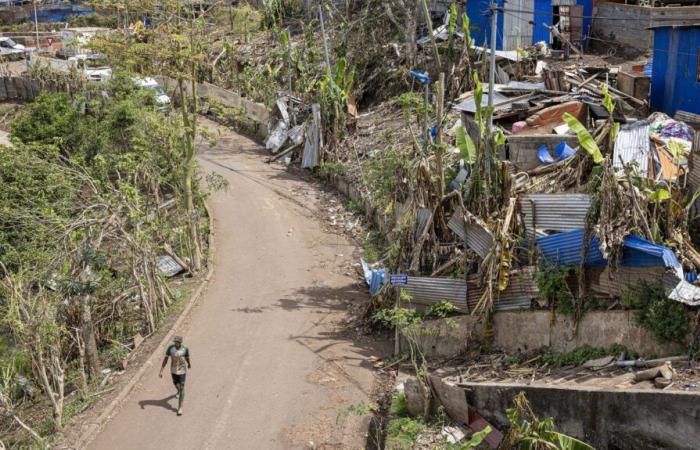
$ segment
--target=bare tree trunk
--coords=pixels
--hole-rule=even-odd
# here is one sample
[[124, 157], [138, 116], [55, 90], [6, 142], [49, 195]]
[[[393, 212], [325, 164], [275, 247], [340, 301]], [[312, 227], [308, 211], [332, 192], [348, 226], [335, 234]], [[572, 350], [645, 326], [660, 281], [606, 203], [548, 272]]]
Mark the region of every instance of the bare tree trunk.
[[79, 371], [81, 383], [81, 390], [85, 393], [88, 389], [87, 377], [85, 365], [85, 351], [84, 346], [79, 329], [75, 329], [75, 339], [78, 350], [78, 357]]
[[99, 376], [101, 370], [98, 351], [95, 336], [91, 308], [91, 297], [87, 294], [80, 297], [80, 306], [81, 324], [82, 340], [84, 344], [84, 349], [85, 361], [89, 378], [94, 379]]
[[[191, 81], [192, 98], [188, 99], [184, 84], [184, 79], [178, 78], [178, 87], [181, 93], [181, 113], [185, 130], [185, 159], [184, 163], [185, 167], [184, 193], [188, 219], [188, 227], [192, 249], [191, 253], [192, 267], [194, 271], [200, 271], [202, 264], [202, 260], [201, 247], [197, 230], [197, 225], [198, 215], [194, 204], [193, 181], [195, 169], [196, 143], [196, 119], [195, 115], [197, 106], [196, 79]], [[188, 110], [188, 100], [192, 100], [194, 111], [192, 114]], [[192, 74], [193, 78], [196, 74], [196, 67], [193, 63]]]

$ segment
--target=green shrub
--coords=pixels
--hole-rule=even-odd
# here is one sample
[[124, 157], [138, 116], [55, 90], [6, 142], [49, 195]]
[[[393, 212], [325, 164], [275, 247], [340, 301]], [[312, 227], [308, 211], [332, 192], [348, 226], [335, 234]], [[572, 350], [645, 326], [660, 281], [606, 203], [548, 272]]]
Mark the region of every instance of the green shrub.
[[324, 179], [330, 179], [335, 176], [343, 176], [346, 172], [346, 167], [342, 163], [336, 162], [322, 162], [316, 169], [316, 174], [320, 177]]
[[[619, 344], [614, 344], [606, 349], [593, 347], [589, 345], [585, 345], [577, 348], [569, 352], [548, 352], [543, 355], [543, 362], [547, 363], [550, 367], [579, 366], [589, 360], [601, 358], [607, 356], [615, 356], [623, 351], [627, 352], [627, 348]], [[628, 357], [634, 357], [635, 355], [628, 352]]]
[[407, 406], [406, 397], [404, 393], [400, 393], [394, 397], [389, 408], [389, 415], [396, 418], [408, 416], [408, 411]]
[[425, 425], [421, 421], [407, 417], [402, 417], [391, 420], [387, 427], [387, 439], [386, 448], [392, 450], [408, 450], [412, 449], [420, 433], [425, 429]]
[[660, 342], [674, 342], [682, 344], [686, 343], [689, 334], [691, 330], [691, 320], [684, 305], [668, 298], [662, 284], [645, 284], [638, 288], [627, 290], [623, 296], [624, 307], [637, 309], [635, 316], [635, 322], [643, 328], [653, 333]]
[[459, 312], [459, 309], [452, 303], [448, 301], [441, 301], [437, 303], [429, 307], [429, 308], [426, 312], [426, 317], [442, 319]]
[[557, 311], [563, 314], [571, 316], [575, 314], [575, 300], [574, 296], [566, 282], [566, 278], [576, 273], [577, 269], [573, 267], [558, 267], [541, 261], [539, 269], [535, 274], [535, 279], [541, 296], [556, 307]]

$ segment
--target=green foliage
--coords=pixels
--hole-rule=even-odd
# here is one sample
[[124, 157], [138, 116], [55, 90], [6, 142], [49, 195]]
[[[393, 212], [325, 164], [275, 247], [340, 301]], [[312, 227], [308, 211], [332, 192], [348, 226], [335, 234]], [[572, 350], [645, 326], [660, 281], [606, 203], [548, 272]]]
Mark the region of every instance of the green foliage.
[[426, 312], [425, 316], [430, 318], [443, 319], [449, 316], [459, 312], [459, 309], [452, 303], [448, 301], [442, 301], [430, 306]]
[[[5, 367], [10, 360], [20, 374], [32, 379], [34, 386], [43, 386], [38, 364], [51, 364], [48, 383], [55, 392], [44, 392], [46, 399], [57, 400], [52, 428], [61, 426], [59, 389], [65, 382], [53, 375], [65, 371], [68, 384], [76, 380], [77, 352], [72, 344], [74, 330], [81, 329], [78, 301], [88, 296], [96, 331], [98, 351], [105, 362], [116, 362], [126, 355], [127, 350], [120, 342], [128, 342], [136, 333], [147, 334], [153, 330], [175, 298], [155, 268], [160, 245], [166, 241], [178, 255], [185, 253], [190, 240], [183, 231], [188, 215], [182, 211], [183, 181], [184, 127], [179, 116], [165, 116], [154, 111], [151, 95], [134, 87], [129, 75], [117, 74], [112, 82], [100, 88], [108, 95], [91, 100], [76, 95], [46, 94], [27, 106], [11, 125], [13, 148], [0, 147], [0, 259], [4, 266], [0, 272], [0, 364]], [[67, 417], [87, 406], [66, 400], [63, 415]], [[200, 180], [194, 179], [193, 184], [196, 203], [201, 204]], [[139, 283], [148, 283], [146, 302], [137, 295]], [[175, 200], [175, 206], [168, 210], [159, 210], [158, 205], [169, 199]]]
[[425, 424], [419, 420], [406, 417], [391, 419], [387, 426], [387, 437], [386, 448], [390, 450], [411, 450], [413, 447], [419, 435], [425, 428]]
[[364, 214], [365, 210], [364, 211], [364, 206], [362, 202], [358, 200], [353, 199], [349, 199], [346, 204], [345, 206], [347, 210], [351, 211], [357, 214]]
[[356, 416], [361, 417], [373, 413], [377, 410], [377, 405], [370, 403], [366, 403], [364, 400], [357, 404], [352, 404], [345, 408], [342, 407], [338, 409], [336, 419], [337, 424], [342, 418], [346, 418], [352, 416]]
[[520, 362], [520, 358], [516, 357], [518, 356], [509, 355], [507, 356], [506, 356], [503, 362], [503, 364], [507, 367], [515, 365], [518, 365]]
[[575, 300], [574, 296], [566, 283], [566, 279], [577, 272], [577, 267], [561, 267], [541, 261], [538, 271], [535, 274], [535, 279], [541, 296], [556, 307], [558, 312], [568, 315], [574, 315], [575, 311]]
[[466, 162], [464, 163], [473, 164], [476, 160], [476, 149], [475, 145], [473, 141], [462, 125], [457, 129], [456, 136], [456, 144], [460, 152], [461, 158]]
[[322, 161], [315, 169], [315, 173], [320, 177], [324, 179], [329, 180], [334, 177], [344, 175], [347, 171], [346, 166], [339, 162]]
[[394, 418], [407, 417], [409, 415], [407, 407], [407, 402], [406, 398], [405, 393], [402, 392], [393, 397], [389, 409], [389, 416]]
[[400, 330], [412, 325], [418, 324], [422, 322], [422, 315], [415, 308], [391, 307], [389, 308], [383, 308], [377, 311], [373, 316], [373, 320], [390, 329], [399, 328]]
[[369, 233], [368, 234], [363, 243], [363, 257], [368, 263], [373, 263], [377, 261], [381, 258], [382, 252], [382, 237], [380, 233], [374, 231]]
[[42, 94], [34, 102], [31, 107], [20, 114], [12, 124], [11, 129], [13, 136], [26, 144], [38, 144], [53, 145], [64, 150], [76, 145], [81, 138], [79, 131], [76, 127], [79, 121], [79, 114], [74, 105], [71, 98], [66, 94]]
[[619, 344], [612, 344], [609, 348], [605, 349], [593, 347], [589, 345], [585, 345], [577, 348], [569, 352], [548, 352], [543, 355], [543, 361], [551, 367], [580, 366], [589, 360], [601, 358], [607, 356], [617, 356], [623, 351], [627, 353], [629, 357], [633, 356], [625, 347]]
[[515, 408], [507, 409], [506, 414], [510, 423], [510, 429], [502, 444], [503, 448], [512, 448], [522, 450], [595, 450], [593, 447], [579, 440], [556, 431], [554, 421], [552, 417], [541, 420], [534, 414], [523, 392], [520, 392], [514, 400]]
[[478, 448], [482, 445], [492, 430], [490, 426], [486, 426], [483, 430], [475, 433], [468, 440], [453, 444], [447, 442], [440, 447], [440, 450], [469, 450], [473, 449]]
[[592, 158], [595, 164], [601, 164], [604, 159], [600, 149], [588, 130], [575, 117], [568, 113], [565, 113], [562, 118], [570, 128], [577, 136], [580, 144], [589, 154]]
[[230, 23], [231, 31], [233, 34], [247, 38], [249, 33], [253, 33], [261, 29], [264, 19], [263, 14], [246, 3], [242, 5], [231, 9]]
[[688, 336], [692, 327], [692, 321], [685, 307], [682, 303], [669, 299], [666, 294], [662, 285], [658, 284], [647, 284], [625, 291], [623, 298], [624, 307], [637, 309], [635, 316], [636, 323], [645, 329], [653, 333], [660, 342], [673, 342], [683, 344], [687, 343]]
[[386, 211], [390, 209], [395, 199], [407, 193], [407, 183], [413, 183], [415, 175], [414, 167], [415, 163], [410, 157], [402, 152], [399, 147], [391, 146], [378, 153], [366, 163], [367, 169], [365, 173], [368, 186], [372, 193], [378, 207]]

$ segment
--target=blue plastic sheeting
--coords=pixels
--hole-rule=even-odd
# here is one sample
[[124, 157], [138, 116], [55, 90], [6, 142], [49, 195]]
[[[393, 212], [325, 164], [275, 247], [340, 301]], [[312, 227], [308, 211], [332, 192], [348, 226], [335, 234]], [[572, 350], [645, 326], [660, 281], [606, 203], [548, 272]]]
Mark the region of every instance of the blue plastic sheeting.
[[671, 249], [667, 247], [652, 243], [640, 237], [632, 235], [625, 238], [623, 253], [621, 264], [630, 267], [653, 267], [662, 266], [674, 269], [675, 271], [682, 270], [681, 264]]
[[[670, 248], [652, 243], [640, 237], [632, 235], [625, 238], [622, 258], [619, 262], [620, 266], [634, 267], [666, 267], [671, 268], [677, 273], [682, 273], [682, 267], [674, 253]], [[581, 265], [581, 248], [583, 243], [584, 229], [555, 234], [537, 239], [537, 245], [542, 256], [549, 262], [560, 266], [575, 265]], [[607, 265], [607, 261], [600, 250], [600, 241], [595, 237], [591, 237], [586, 262], [587, 266]]]
[[386, 269], [371, 269], [367, 263], [363, 260], [361, 260], [361, 264], [363, 269], [365, 280], [369, 287], [370, 293], [373, 296], [377, 294], [381, 289], [385, 281], [387, 273]]
[[538, 158], [543, 165], [549, 165], [553, 163], [561, 161], [569, 158], [575, 154], [575, 150], [568, 146], [563, 140], [561, 143], [556, 146], [552, 155], [547, 145], [542, 145], [538, 150]]
[[[561, 266], [580, 265], [581, 261], [581, 248], [583, 241], [584, 229], [567, 232], [559, 233], [544, 237], [537, 238], [537, 243], [541, 256], [551, 263]], [[595, 266], [603, 266], [608, 264], [600, 249], [600, 244], [597, 238], [593, 237], [590, 242], [586, 261], [586, 265]]]

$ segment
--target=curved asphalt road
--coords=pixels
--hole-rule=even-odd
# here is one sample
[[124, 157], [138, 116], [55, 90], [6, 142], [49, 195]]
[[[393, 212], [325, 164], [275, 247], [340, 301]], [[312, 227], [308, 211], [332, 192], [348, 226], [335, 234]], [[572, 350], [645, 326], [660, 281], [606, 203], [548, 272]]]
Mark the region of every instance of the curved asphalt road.
[[210, 200], [216, 240], [214, 277], [180, 332], [191, 351], [193, 368], [188, 374], [186, 402], [182, 418], [175, 415], [177, 402], [169, 376], [158, 379], [158, 367], [152, 367], [118, 412], [90, 445], [90, 449], [162, 449], [167, 450], [230, 449], [364, 448], [365, 437], [359, 433], [361, 418], [340, 414], [341, 409], [368, 399], [374, 376], [366, 358], [376, 353], [371, 343], [363, 344], [344, 325], [348, 303], [365, 301], [366, 295], [353, 278], [346, 275], [354, 248], [343, 237], [325, 232], [312, 212], [317, 197], [314, 188], [286, 172], [281, 166], [264, 164], [262, 151], [255, 143], [208, 121], [204, 123], [219, 137], [216, 147], [200, 146], [200, 161], [204, 170], [218, 172], [230, 182], [230, 190], [214, 194]]

